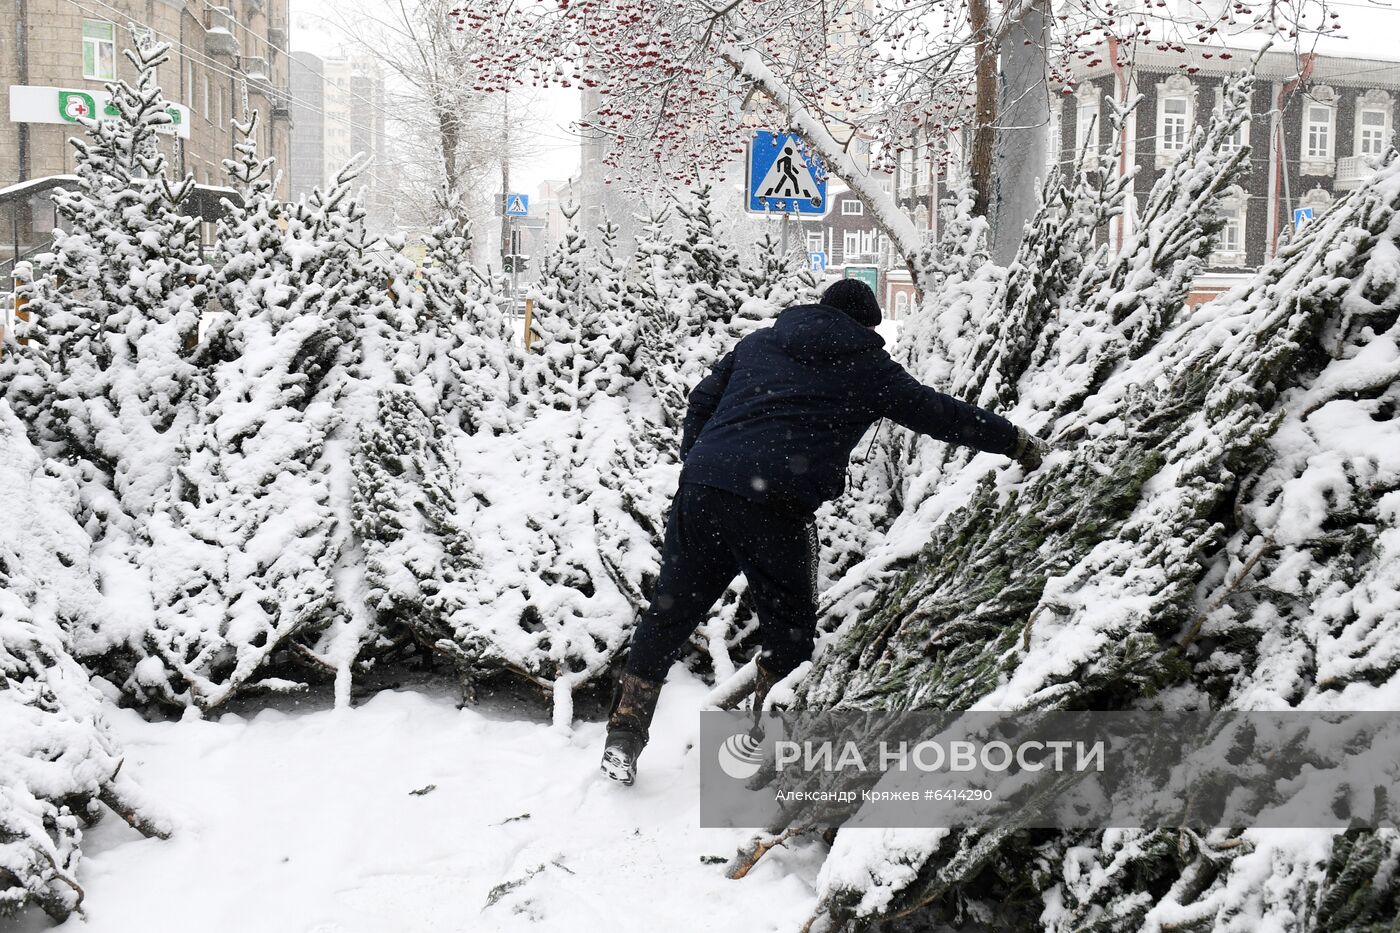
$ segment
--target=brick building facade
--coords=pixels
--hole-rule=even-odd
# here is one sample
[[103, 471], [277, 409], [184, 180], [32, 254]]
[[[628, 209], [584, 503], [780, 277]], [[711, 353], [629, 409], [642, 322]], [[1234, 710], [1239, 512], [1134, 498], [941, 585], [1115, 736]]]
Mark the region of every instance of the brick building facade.
[[[10, 0], [0, 6], [0, 85], [7, 96], [9, 119], [0, 134], [0, 189], [74, 172], [74, 152], [67, 140], [80, 132], [72, 113], [86, 111], [89, 101], [100, 101], [107, 82], [120, 77], [134, 82], [136, 73], [121, 51], [132, 44], [128, 23], [171, 45], [170, 60], [159, 70], [162, 89], [184, 123], [177, 135], [168, 134], [161, 140], [175, 172], [190, 171], [200, 185], [224, 185], [222, 161], [234, 153], [233, 119], [241, 118], [245, 88], [249, 107], [260, 112], [259, 143], [262, 151], [287, 165], [291, 119], [288, 85], [288, 0], [225, 0], [220, 6], [197, 0]], [[40, 194], [26, 201], [1, 204], [5, 252], [22, 254], [47, 243], [53, 216]], [[279, 194], [287, 195], [287, 180], [284, 175]]]

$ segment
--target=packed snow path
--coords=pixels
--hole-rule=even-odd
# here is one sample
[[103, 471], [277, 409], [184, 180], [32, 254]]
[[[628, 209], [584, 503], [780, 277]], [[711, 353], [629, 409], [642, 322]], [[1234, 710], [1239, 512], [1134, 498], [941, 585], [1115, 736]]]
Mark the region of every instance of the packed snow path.
[[[86, 920], [75, 916], [58, 930], [112, 932], [190, 929], [208, 933], [411, 933], [530, 930], [607, 931], [792, 931], [810, 915], [821, 854], [816, 849], [774, 850], [744, 881], [729, 881], [705, 856], [729, 859], [748, 833], [698, 829], [697, 713], [706, 688], [696, 680], [676, 678], [663, 697], [636, 787], [612, 786], [596, 771], [603, 726], [578, 722], [570, 733], [491, 710], [459, 709], [449, 694], [385, 690], [353, 709], [226, 715], [217, 720], [149, 723], [125, 709], [108, 714], [132, 772], [177, 823], [170, 841], [146, 840], [112, 816], [87, 833], [80, 883], [84, 884]], [[53, 928], [33, 910], [19, 924], [24, 933]]]

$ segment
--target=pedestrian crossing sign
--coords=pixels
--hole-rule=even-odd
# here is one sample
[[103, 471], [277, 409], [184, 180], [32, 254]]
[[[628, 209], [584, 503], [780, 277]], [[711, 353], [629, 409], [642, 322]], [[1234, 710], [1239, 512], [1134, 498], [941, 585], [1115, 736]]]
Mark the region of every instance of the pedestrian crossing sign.
[[794, 134], [757, 131], [750, 142], [747, 169], [747, 211], [766, 214], [778, 213], [812, 215], [824, 215], [827, 210], [826, 188], [827, 173], [820, 160]]
[[507, 217], [528, 216], [528, 194], [510, 193], [505, 195], [504, 212]]

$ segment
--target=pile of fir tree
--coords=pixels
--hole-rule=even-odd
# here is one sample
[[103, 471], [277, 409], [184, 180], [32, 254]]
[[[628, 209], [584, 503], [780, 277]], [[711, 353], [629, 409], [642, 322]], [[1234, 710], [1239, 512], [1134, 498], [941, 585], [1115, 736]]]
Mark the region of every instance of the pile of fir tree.
[[[573, 228], [545, 259], [540, 280], [531, 288], [534, 345], [498, 393], [511, 399], [490, 430], [474, 430], [458, 440], [464, 492], [461, 522], [472, 529], [479, 563], [452, 592], [461, 602], [452, 612], [412, 623], [419, 639], [453, 661], [469, 684], [504, 673], [524, 679], [553, 694], [558, 718], [570, 716], [570, 693], [606, 672], [624, 647], [655, 577], [667, 505], [677, 477], [679, 430], [688, 391], [734, 342], [772, 317], [786, 303], [808, 297], [813, 284], [792, 257], [761, 254], [748, 262], [729, 246], [711, 210], [707, 189], [678, 208], [679, 236], [664, 211], [648, 219], [629, 256], [622, 252], [613, 224], [606, 222], [589, 238]], [[696, 641], [707, 666], [732, 672], [731, 650], [743, 642], [752, 624], [735, 589]]]
[[[1192, 314], [1185, 306], [1187, 286], [1204, 265], [1219, 225], [1215, 200], [1239, 173], [1244, 153], [1224, 145], [1244, 118], [1251, 87], [1247, 78], [1227, 86], [1225, 107], [1153, 189], [1122, 250], [1100, 249], [1073, 266], [1073, 242], [1102, 222], [1098, 211], [1066, 210], [1076, 200], [1052, 189], [1019, 258], [995, 289], [991, 334], [948, 379], [967, 398], [998, 406], [1057, 445], [1043, 467], [1028, 476], [980, 457], [944, 455], [939, 479], [956, 490], [924, 515], [930, 532], [914, 556], [886, 564], [805, 681], [798, 702], [813, 708], [1125, 709], [1149, 703], [1234, 708], [1386, 708], [1394, 704], [1400, 612], [1393, 598], [1397, 470], [1394, 433], [1396, 316], [1400, 308], [1400, 164], [1393, 160], [1293, 239], [1251, 282]], [[985, 831], [898, 830], [836, 835], [811, 929], [881, 922], [912, 914], [1016, 922], [1048, 929], [1212, 929], [1288, 916], [1355, 929], [1395, 913], [1394, 833], [1312, 834], [1141, 832], [1061, 833], [1023, 830], [1013, 822]], [[966, 331], [943, 316], [928, 345]]]
[[[59, 922], [81, 906], [83, 891], [76, 878], [84, 828], [102, 817], [105, 805], [147, 836], [168, 836], [170, 827], [146, 805], [102, 719], [106, 700], [73, 656], [72, 631], [101, 617], [103, 604], [89, 573], [91, 539], [72, 517], [78, 501], [78, 487], [69, 471], [36, 452], [6, 401], [0, 402], [0, 498], [6, 503], [7, 520], [0, 528], [0, 917], [36, 904]], [[2, 349], [8, 353], [18, 348], [12, 343]]]

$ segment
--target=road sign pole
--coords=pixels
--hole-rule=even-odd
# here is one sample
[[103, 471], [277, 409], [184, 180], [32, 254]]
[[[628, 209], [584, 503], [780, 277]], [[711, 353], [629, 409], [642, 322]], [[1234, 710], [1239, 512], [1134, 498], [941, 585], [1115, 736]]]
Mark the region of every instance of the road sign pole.
[[510, 221], [510, 232], [509, 237], [511, 254], [512, 276], [512, 287], [511, 291], [513, 303], [518, 300], [518, 284], [520, 259], [517, 244], [517, 219], [513, 216]]

